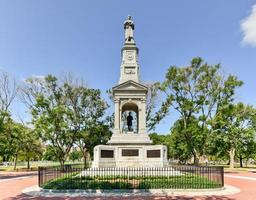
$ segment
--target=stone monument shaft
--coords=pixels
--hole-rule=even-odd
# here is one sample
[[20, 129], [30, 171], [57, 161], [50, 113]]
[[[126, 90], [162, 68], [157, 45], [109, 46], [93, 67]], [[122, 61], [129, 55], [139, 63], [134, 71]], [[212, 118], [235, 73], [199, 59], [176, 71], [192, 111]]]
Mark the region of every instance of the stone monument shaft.
[[130, 15], [124, 22], [124, 45], [121, 51], [121, 56], [120, 77], [118, 85], [117, 85], [112, 88], [112, 92], [114, 101], [115, 117], [113, 132], [111, 139], [108, 141], [107, 145], [99, 145], [94, 148], [94, 156], [93, 167], [162, 167], [166, 165], [167, 161], [167, 148], [163, 145], [151, 145], [152, 143], [147, 133], [146, 126], [146, 104], [148, 88], [140, 82], [139, 74], [138, 53], [139, 51], [136, 45], [134, 37], [134, 23]]

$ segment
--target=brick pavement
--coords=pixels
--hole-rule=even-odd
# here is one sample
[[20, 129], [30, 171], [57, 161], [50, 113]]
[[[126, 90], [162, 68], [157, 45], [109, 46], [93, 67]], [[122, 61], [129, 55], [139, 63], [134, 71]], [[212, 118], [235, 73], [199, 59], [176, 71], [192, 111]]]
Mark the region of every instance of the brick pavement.
[[6, 179], [14, 177], [22, 177], [36, 175], [39, 173], [37, 171], [23, 172], [1, 172], [0, 170], [0, 180]]

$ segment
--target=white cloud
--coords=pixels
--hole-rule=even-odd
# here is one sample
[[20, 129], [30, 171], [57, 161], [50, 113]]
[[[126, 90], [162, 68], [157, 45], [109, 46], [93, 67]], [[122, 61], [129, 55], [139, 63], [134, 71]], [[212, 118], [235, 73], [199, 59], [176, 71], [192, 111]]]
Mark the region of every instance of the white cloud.
[[256, 4], [254, 5], [253, 6], [250, 15], [241, 21], [241, 28], [243, 32], [243, 36], [242, 43], [244, 44], [248, 44], [252, 46], [256, 47]]

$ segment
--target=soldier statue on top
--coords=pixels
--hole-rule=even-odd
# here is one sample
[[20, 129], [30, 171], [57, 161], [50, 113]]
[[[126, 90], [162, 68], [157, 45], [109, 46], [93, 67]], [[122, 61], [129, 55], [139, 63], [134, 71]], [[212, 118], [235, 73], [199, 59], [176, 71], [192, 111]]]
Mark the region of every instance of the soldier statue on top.
[[132, 20], [131, 21], [131, 17], [129, 14], [126, 21], [125, 19], [124, 25], [125, 33], [125, 42], [134, 42], [133, 32], [134, 28], [134, 24]]

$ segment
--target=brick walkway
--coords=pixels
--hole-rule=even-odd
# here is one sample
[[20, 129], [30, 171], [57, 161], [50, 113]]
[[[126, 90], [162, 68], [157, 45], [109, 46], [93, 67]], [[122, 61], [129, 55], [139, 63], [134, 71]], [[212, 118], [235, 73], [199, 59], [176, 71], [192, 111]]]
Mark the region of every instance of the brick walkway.
[[16, 177], [24, 177], [28, 176], [37, 175], [38, 173], [37, 171], [25, 172], [1, 172], [0, 170], [0, 181], [4, 179], [6, 179]]
[[[251, 177], [256, 178], [256, 173], [229, 173], [225, 175], [231, 176], [235, 176], [235, 178], [229, 177], [225, 177], [225, 184], [232, 185], [241, 189], [241, 193], [235, 195], [229, 196], [213, 196], [191, 197], [136, 197], [130, 198], [132, 197], [115, 197], [110, 199], [113, 200], [117, 200], [121, 199], [126, 200], [256, 200], [256, 180], [241, 179], [238, 177]], [[25, 178], [12, 180], [6, 179], [2, 182], [0, 182], [0, 199], [3, 200], [43, 200], [47, 199], [52, 200], [76, 200], [80, 199], [97, 200], [111, 200], [108, 198], [99, 197], [95, 198], [69, 198], [71, 197], [62, 198], [32, 197], [21, 194], [22, 189], [37, 184], [37, 176], [32, 176], [34, 177], [29, 177]]]

